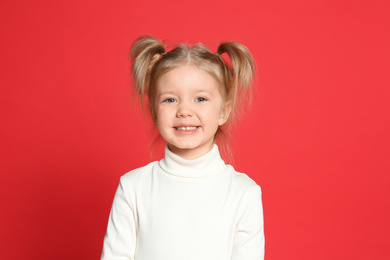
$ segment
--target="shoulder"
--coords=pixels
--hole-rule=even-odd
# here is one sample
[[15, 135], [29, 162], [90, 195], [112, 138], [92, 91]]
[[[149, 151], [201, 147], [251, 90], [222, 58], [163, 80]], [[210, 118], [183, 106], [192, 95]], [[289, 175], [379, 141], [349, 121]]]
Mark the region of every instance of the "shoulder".
[[225, 176], [229, 176], [227, 184], [229, 186], [228, 199], [229, 203], [234, 206], [235, 216], [237, 217], [237, 221], [245, 215], [247, 216], [252, 215], [257, 216], [254, 218], [260, 217], [262, 213], [262, 194], [260, 186], [251, 178], [247, 174], [235, 171], [231, 165], [227, 165], [229, 173]]
[[246, 174], [241, 172], [237, 172], [231, 165], [227, 165], [228, 169], [229, 169], [231, 178], [232, 178], [232, 182], [243, 189], [253, 188], [256, 187], [260, 188], [260, 186], [251, 178]]
[[121, 176], [120, 180], [120, 184], [126, 187], [135, 185], [135, 186], [141, 183], [146, 181], [151, 178], [153, 171], [154, 168], [158, 165], [158, 161], [154, 161], [144, 166], [130, 171]]
[[256, 216], [254, 222], [257, 223], [259, 218], [262, 218], [262, 191], [260, 186], [251, 178], [247, 174], [235, 171], [233, 167], [229, 165], [232, 171], [232, 182], [236, 189], [236, 193], [238, 205], [239, 205], [237, 209], [242, 215], [247, 215]]
[[227, 165], [229, 171], [229, 175], [230, 183], [229, 183], [231, 195], [236, 199], [238, 200], [237, 202], [241, 203], [244, 201], [261, 198], [261, 189], [259, 185], [251, 178], [246, 174], [241, 172], [237, 172], [231, 165]]

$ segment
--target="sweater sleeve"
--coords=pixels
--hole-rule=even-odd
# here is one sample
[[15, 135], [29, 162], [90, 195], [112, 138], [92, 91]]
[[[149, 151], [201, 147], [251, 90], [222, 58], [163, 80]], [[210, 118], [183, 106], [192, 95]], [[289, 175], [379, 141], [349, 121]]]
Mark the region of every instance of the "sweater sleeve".
[[116, 192], [112, 206], [109, 218], [106, 235], [105, 234], [101, 260], [134, 260], [136, 245], [136, 213], [129, 197], [124, 188], [122, 177]]
[[242, 200], [240, 203], [240, 213], [238, 222], [235, 229], [233, 245], [232, 260], [264, 260], [264, 244], [265, 246], [263, 223], [263, 211], [261, 199], [261, 191], [260, 186], [256, 185], [249, 188], [243, 196]]

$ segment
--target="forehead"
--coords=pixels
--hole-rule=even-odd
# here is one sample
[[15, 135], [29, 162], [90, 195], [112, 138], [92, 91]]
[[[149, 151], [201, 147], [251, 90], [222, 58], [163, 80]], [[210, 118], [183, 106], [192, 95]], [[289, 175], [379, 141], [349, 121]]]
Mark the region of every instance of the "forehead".
[[202, 90], [210, 92], [219, 92], [219, 82], [212, 76], [207, 72], [192, 65], [185, 65], [174, 68], [161, 76], [156, 83], [158, 93], [169, 91], [184, 91], [182, 92]]

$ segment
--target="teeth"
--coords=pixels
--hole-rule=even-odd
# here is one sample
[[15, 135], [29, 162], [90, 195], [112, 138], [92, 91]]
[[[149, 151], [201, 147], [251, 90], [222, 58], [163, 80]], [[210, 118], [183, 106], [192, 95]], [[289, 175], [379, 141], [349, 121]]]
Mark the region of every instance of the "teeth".
[[188, 130], [186, 131], [191, 130], [195, 130], [198, 128], [196, 127], [178, 127], [175, 129], [179, 130], [183, 130], [181, 131]]

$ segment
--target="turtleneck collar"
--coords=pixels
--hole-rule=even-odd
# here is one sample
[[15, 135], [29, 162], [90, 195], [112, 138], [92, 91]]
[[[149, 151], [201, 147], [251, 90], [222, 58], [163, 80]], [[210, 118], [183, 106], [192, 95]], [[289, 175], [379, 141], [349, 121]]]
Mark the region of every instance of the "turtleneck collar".
[[164, 174], [171, 178], [175, 179], [179, 181], [188, 182], [202, 182], [208, 180], [222, 172], [226, 166], [220, 155], [218, 147], [215, 143], [211, 150], [206, 154], [200, 157], [191, 160], [185, 159], [175, 154], [169, 150], [168, 146], [165, 147], [165, 157], [159, 161], [159, 164], [162, 169]]

